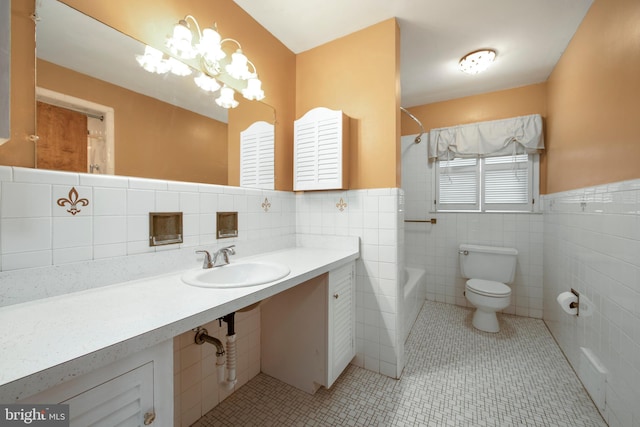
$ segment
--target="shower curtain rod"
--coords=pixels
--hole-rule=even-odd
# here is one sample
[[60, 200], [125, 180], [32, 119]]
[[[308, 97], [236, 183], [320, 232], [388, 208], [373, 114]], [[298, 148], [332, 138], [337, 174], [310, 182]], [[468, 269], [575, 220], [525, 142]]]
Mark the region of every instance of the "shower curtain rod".
[[420, 126], [421, 132], [413, 141], [417, 144], [421, 142], [421, 138], [425, 131], [423, 126], [419, 119], [418, 119], [411, 113], [406, 109], [404, 107], [400, 107], [401, 111], [405, 113], [412, 119]]

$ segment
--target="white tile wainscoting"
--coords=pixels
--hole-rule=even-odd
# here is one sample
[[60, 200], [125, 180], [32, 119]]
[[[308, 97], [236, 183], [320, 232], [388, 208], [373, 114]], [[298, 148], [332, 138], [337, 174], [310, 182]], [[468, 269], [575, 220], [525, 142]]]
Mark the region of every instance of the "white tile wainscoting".
[[[572, 365], [579, 372], [581, 347], [590, 348], [607, 370], [606, 381], [606, 403], [603, 415], [610, 426], [640, 426], [640, 303], [640, 179], [553, 194], [544, 196], [544, 320]], [[586, 296], [593, 304], [595, 311], [591, 316], [571, 316], [564, 313], [556, 302], [557, 295], [572, 288]]]
[[403, 368], [404, 352], [401, 292], [399, 286], [400, 271], [403, 267], [404, 237], [403, 193], [401, 189], [378, 189], [301, 193], [296, 196], [296, 229], [298, 233], [313, 234], [359, 236], [361, 244], [361, 257], [357, 261], [356, 314], [356, 357], [353, 364], [395, 378], [399, 377]]

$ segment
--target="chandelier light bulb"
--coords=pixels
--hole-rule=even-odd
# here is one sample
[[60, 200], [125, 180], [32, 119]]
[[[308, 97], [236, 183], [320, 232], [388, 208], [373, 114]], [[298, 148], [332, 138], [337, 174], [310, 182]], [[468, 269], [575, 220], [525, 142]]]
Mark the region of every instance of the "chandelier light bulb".
[[251, 76], [247, 65], [248, 61], [247, 57], [243, 54], [241, 49], [237, 49], [232, 55], [232, 59], [231, 63], [226, 66], [226, 70], [228, 74], [232, 77], [236, 79], [240, 79], [245, 80]]
[[197, 53], [196, 49], [193, 47], [192, 42], [193, 35], [190, 28], [185, 20], [180, 20], [174, 27], [172, 36], [168, 39], [166, 44], [171, 51], [171, 53], [183, 59], [191, 59], [196, 57]]
[[194, 80], [197, 86], [202, 89], [209, 92], [214, 92], [221, 88], [220, 84], [218, 83], [216, 79], [208, 76], [204, 73], [200, 73]]
[[261, 81], [256, 77], [252, 77], [247, 80], [247, 87], [242, 90], [243, 97], [249, 100], [262, 100], [264, 97], [264, 92], [261, 88]]
[[204, 28], [202, 36], [196, 48], [206, 61], [215, 62], [219, 61], [227, 56], [221, 48], [221, 37], [218, 32], [211, 28]]
[[234, 98], [234, 94], [235, 94], [233, 89], [225, 85], [220, 91], [220, 95], [215, 101], [217, 105], [226, 109], [233, 108], [237, 107], [239, 103]]
[[164, 74], [170, 70], [170, 66], [168, 62], [164, 58], [164, 54], [159, 50], [147, 45], [143, 55], [136, 55], [136, 59], [140, 66], [142, 66], [146, 71], [159, 74]]
[[192, 71], [191, 67], [180, 61], [174, 58], [169, 58], [168, 61], [170, 68], [171, 73], [178, 76], [186, 76], [191, 75]]

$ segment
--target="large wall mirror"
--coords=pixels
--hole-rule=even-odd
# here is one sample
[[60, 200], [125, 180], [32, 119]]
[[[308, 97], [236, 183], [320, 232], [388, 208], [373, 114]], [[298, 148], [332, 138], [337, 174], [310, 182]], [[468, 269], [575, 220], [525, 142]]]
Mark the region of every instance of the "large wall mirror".
[[[228, 184], [228, 126], [229, 115], [227, 110], [218, 106], [213, 100], [220, 95], [203, 91], [193, 82], [199, 71], [184, 65], [191, 76], [179, 76], [172, 73], [158, 74], [144, 70], [135, 58], [146, 50], [144, 44], [56, 0], [38, 0], [37, 5], [36, 47], [37, 134], [36, 167], [218, 184]], [[250, 115], [249, 123], [260, 121], [274, 123], [276, 111], [266, 103], [247, 100], [236, 94], [240, 105], [236, 111]], [[84, 137], [84, 142], [68, 145], [74, 139], [81, 141]], [[60, 139], [64, 140], [63, 144], [49, 143]], [[59, 139], [59, 132], [64, 132], [64, 137]]]

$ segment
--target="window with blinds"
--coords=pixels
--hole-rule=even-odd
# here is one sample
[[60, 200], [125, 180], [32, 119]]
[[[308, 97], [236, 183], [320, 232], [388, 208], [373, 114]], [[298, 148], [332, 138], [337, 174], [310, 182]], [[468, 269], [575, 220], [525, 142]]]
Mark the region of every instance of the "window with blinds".
[[460, 159], [444, 160], [437, 162], [435, 169], [436, 195], [435, 205], [437, 211], [474, 211], [479, 212], [502, 211], [515, 211], [532, 212], [538, 191], [538, 155], [524, 155], [492, 157], [479, 159]]

